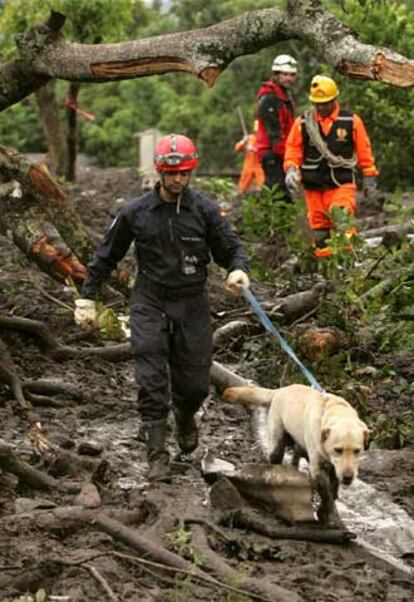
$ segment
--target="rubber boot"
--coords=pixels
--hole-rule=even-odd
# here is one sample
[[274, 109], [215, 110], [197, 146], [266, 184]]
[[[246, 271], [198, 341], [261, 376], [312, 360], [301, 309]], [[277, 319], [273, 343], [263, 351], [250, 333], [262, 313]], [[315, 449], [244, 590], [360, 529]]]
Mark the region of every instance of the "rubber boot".
[[166, 438], [167, 420], [157, 420], [159, 421], [145, 422], [142, 424], [147, 451], [147, 458], [149, 465], [149, 470], [147, 476], [148, 481], [169, 482], [171, 479], [171, 469], [169, 463], [169, 454], [166, 448]]
[[175, 435], [177, 442], [181, 450], [184, 454], [188, 454], [194, 451], [198, 445], [198, 428], [195, 419], [194, 414], [187, 413], [181, 409], [174, 407], [174, 413], [176, 426]]

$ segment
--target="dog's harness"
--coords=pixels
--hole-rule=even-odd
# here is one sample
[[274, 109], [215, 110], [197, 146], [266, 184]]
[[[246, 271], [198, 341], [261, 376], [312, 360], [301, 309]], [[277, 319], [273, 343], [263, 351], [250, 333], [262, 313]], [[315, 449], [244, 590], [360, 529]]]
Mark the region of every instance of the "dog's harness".
[[248, 301], [264, 327], [268, 331], [276, 338], [281, 347], [295, 363], [308, 381], [313, 389], [317, 390], [325, 399], [329, 396], [318, 382], [314, 376], [299, 359], [293, 350], [277, 330], [265, 312], [257, 299], [249, 288], [243, 285], [242, 289], [244, 297]]

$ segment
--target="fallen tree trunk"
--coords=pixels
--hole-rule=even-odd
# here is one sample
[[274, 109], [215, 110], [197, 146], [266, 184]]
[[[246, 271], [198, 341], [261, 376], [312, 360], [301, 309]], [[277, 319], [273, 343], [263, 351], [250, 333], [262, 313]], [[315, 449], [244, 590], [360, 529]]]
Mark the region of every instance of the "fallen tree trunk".
[[[0, 232], [11, 235], [12, 240], [30, 259], [35, 261], [39, 267], [57, 281], [64, 282], [70, 276], [79, 288], [86, 275], [86, 265], [94, 255], [96, 245], [63, 190], [52, 177], [45, 166], [32, 163], [27, 157], [13, 150], [0, 146], [0, 172], [5, 182], [0, 186], [0, 199], [2, 207], [0, 214]], [[124, 270], [117, 270], [111, 278], [111, 284], [125, 295], [129, 292], [127, 275]]]
[[275, 314], [282, 317], [284, 321], [289, 322], [308, 314], [318, 306], [321, 294], [325, 290], [326, 285], [322, 283], [316, 283], [310, 290], [286, 296], [279, 299], [275, 299], [270, 305], [268, 301], [262, 304], [262, 305], [265, 310], [269, 311], [270, 315]]
[[364, 300], [370, 300], [375, 298], [379, 299], [390, 293], [392, 289], [398, 286], [402, 283], [412, 281], [414, 277], [414, 264], [401, 268], [401, 270], [387, 275], [383, 280], [366, 291], [360, 298]]
[[191, 544], [195, 549], [198, 554], [203, 560], [203, 566], [210, 571], [226, 582], [241, 582], [240, 587], [251, 594], [260, 596], [268, 600], [280, 602], [300, 602], [304, 599], [295, 592], [286, 589], [274, 583], [268, 583], [264, 580], [251, 577], [242, 578], [239, 572], [231, 567], [217, 554], [209, 546], [207, 537], [203, 529], [200, 526], [192, 525], [192, 533]]
[[[67, 529], [81, 528], [86, 524], [94, 525], [98, 515], [103, 514], [102, 509], [90, 509], [80, 505], [76, 506], [63, 506], [50, 509], [27, 512], [8, 515], [0, 519], [1, 529], [5, 528], [9, 532], [20, 532], [24, 529], [34, 528], [32, 527], [48, 530], [58, 530], [63, 531]], [[139, 524], [147, 518], [148, 514], [148, 508], [145, 501], [133, 510], [106, 510], [104, 516], [126, 525], [131, 524]]]
[[0, 314], [0, 328], [22, 331], [38, 338], [46, 349], [52, 358], [59, 361], [73, 359], [96, 357], [110, 361], [124, 361], [131, 357], [130, 343], [125, 343], [108, 347], [95, 347], [91, 348], [73, 347], [60, 344], [53, 335], [48, 327], [42, 322], [25, 318], [21, 318], [6, 316]]
[[272, 539], [283, 539], [342, 545], [356, 538], [355, 534], [344, 530], [336, 529], [306, 528], [302, 526], [271, 526], [253, 515], [255, 514], [245, 509], [240, 509], [233, 513], [229, 514], [221, 519], [221, 524], [228, 526], [245, 529], [263, 535]]
[[414, 219], [408, 219], [405, 223], [401, 224], [390, 224], [380, 227], [362, 231], [358, 233], [359, 237], [366, 239], [378, 237], [385, 235], [390, 233], [403, 234], [414, 232]]

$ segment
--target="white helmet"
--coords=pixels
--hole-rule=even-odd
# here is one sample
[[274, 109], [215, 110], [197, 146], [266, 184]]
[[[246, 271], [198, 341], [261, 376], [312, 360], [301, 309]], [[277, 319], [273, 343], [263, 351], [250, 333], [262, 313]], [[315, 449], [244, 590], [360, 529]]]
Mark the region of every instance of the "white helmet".
[[296, 74], [297, 72], [297, 61], [290, 55], [284, 54], [276, 56], [273, 62], [272, 67], [272, 71], [275, 72], [289, 73]]

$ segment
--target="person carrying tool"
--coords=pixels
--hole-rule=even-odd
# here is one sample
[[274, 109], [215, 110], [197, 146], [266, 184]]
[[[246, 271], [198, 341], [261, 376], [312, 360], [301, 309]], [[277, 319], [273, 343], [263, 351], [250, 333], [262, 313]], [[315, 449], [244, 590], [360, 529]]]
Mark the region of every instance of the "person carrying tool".
[[87, 327], [96, 321], [95, 299], [101, 284], [124, 256], [133, 241], [138, 265], [138, 274], [130, 299], [131, 346], [134, 357], [138, 389], [138, 408], [141, 418], [150, 469], [148, 475], [149, 480], [169, 480], [171, 472], [166, 444], [167, 424], [171, 398], [176, 427], [175, 435], [182, 453], [191, 453], [198, 446], [198, 429], [194, 416], [209, 392], [209, 376], [212, 357], [212, 330], [206, 284], [208, 264], [212, 255], [216, 263], [227, 270], [226, 289], [240, 295], [243, 286], [249, 286], [248, 260], [238, 237], [221, 214], [219, 204], [189, 186], [192, 172], [199, 162], [196, 147], [188, 137], [178, 134], [170, 134], [161, 138], [156, 147], [153, 160], [160, 179], [153, 190], [130, 200], [121, 210], [106, 233], [93, 261], [88, 264], [88, 273], [81, 291], [82, 298], [76, 301], [75, 320], [80, 326]]
[[265, 176], [259, 159], [257, 153], [257, 144], [256, 135], [258, 127], [258, 122], [256, 119], [254, 122], [253, 132], [236, 143], [234, 148], [235, 152], [244, 152], [243, 166], [238, 183], [238, 193], [242, 194], [252, 188], [259, 193], [264, 183]]
[[295, 81], [297, 73], [297, 62], [291, 55], [283, 54], [275, 57], [272, 66], [272, 75], [270, 80], [265, 82], [260, 88], [257, 94], [258, 101], [257, 108], [258, 127], [257, 140], [257, 152], [265, 174], [265, 185], [271, 190], [276, 184], [282, 192], [284, 201], [291, 202], [291, 197], [285, 185], [283, 166], [286, 140], [294, 121], [295, 102], [290, 90]]
[[[345, 208], [353, 217], [356, 209], [356, 194], [355, 173], [358, 166], [363, 172], [363, 193], [365, 197], [370, 196], [376, 189], [378, 171], [376, 167], [369, 138], [362, 120], [358, 115], [350, 111], [342, 109], [336, 100], [339, 94], [338, 87], [332, 78], [317, 74], [311, 81], [309, 98], [313, 104], [312, 108], [296, 119], [287, 140], [284, 167], [286, 173], [285, 182], [292, 195], [296, 194], [302, 183], [308, 212], [308, 221], [313, 233], [316, 258], [332, 256], [332, 249], [327, 242], [330, 237], [330, 232], [334, 225], [329, 214], [333, 207]], [[357, 231], [353, 228], [348, 231], [349, 239]]]

